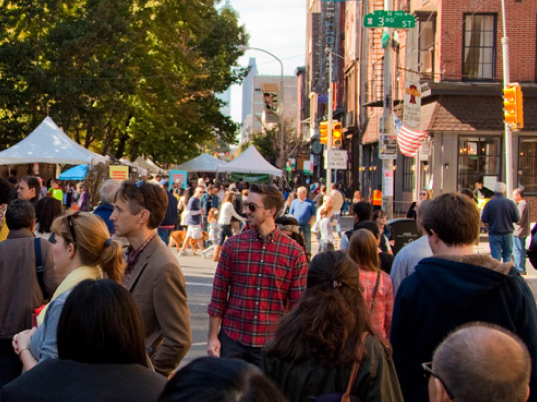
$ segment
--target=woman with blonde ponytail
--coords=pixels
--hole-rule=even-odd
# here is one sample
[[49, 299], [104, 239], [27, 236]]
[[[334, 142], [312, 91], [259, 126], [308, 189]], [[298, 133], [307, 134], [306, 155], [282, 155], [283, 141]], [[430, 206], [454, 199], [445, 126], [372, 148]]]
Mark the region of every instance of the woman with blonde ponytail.
[[307, 288], [295, 308], [279, 322], [273, 341], [266, 347], [263, 362], [264, 373], [275, 382], [291, 402], [310, 400], [323, 400], [327, 394], [343, 394], [347, 388], [359, 346], [363, 345], [365, 349], [354, 383], [350, 384], [350, 395], [359, 397], [361, 401], [403, 402], [402, 396], [392, 360], [388, 351], [382, 342], [372, 333], [369, 322], [369, 312], [360, 289], [359, 274], [355, 264], [342, 251], [328, 251], [316, 255], [311, 261], [307, 277]]
[[27, 371], [43, 360], [58, 357], [56, 342], [56, 329], [64, 303], [73, 288], [81, 282], [87, 279], [99, 280], [104, 277], [121, 284], [123, 280], [123, 274], [124, 266], [120, 244], [111, 240], [106, 224], [101, 218], [93, 214], [77, 212], [73, 214], [56, 218], [52, 225], [52, 229], [56, 236], [56, 242], [53, 249], [55, 268], [58, 276], [64, 279], [58, 287], [51, 300], [42, 310], [36, 311], [37, 317], [37, 327], [21, 332], [13, 337], [13, 347], [23, 363], [23, 371]]

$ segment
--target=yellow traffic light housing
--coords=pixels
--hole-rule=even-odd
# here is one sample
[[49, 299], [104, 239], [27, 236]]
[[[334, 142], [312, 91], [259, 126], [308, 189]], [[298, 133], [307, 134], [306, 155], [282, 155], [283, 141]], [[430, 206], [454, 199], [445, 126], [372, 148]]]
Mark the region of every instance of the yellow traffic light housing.
[[339, 121], [334, 121], [333, 134], [332, 138], [334, 147], [338, 147], [342, 145], [342, 125]]
[[327, 121], [324, 121], [320, 122], [320, 141], [321, 143], [326, 145], [328, 144], [329, 122]]
[[504, 115], [505, 123], [510, 125], [512, 130], [518, 130], [524, 128], [523, 107], [523, 96], [521, 88], [517, 82], [513, 84], [509, 84], [505, 87], [503, 91], [504, 97]]

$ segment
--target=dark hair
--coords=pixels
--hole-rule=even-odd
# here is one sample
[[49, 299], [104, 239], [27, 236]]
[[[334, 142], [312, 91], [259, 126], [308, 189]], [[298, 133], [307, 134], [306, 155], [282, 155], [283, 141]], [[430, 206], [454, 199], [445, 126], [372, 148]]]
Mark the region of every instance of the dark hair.
[[343, 251], [328, 251], [315, 255], [311, 261], [307, 276], [307, 288], [297, 304], [290, 313], [282, 318], [275, 332], [274, 340], [265, 348], [267, 355], [290, 361], [311, 358], [332, 364], [347, 363], [352, 362], [355, 356], [357, 346], [360, 342], [360, 335], [365, 331], [370, 332], [369, 313], [360, 288], [359, 273], [355, 263], [348, 258]]
[[44, 233], [51, 232], [52, 224], [55, 218], [63, 214], [63, 210], [61, 202], [56, 199], [52, 197], [46, 197], [41, 199], [36, 203], [35, 207], [35, 211], [36, 219], [39, 224], [38, 233]]
[[[52, 225], [52, 230], [56, 236], [61, 236], [67, 244], [72, 243], [75, 245], [77, 254], [84, 265], [96, 266], [100, 266], [108, 278], [122, 284], [124, 267], [121, 244], [116, 241], [108, 241], [110, 234], [106, 225], [102, 219], [98, 216], [93, 214], [81, 212], [77, 212], [69, 216], [61, 216], [56, 218]], [[71, 229], [69, 225], [69, 219], [72, 227]], [[72, 231], [74, 231], [74, 236], [76, 239], [73, 238]]]
[[11, 202], [13, 194], [12, 192], [12, 188], [9, 183], [6, 179], [0, 177], [0, 205], [7, 204]]
[[166, 192], [161, 186], [144, 181], [135, 182], [132, 180], [125, 180], [116, 194], [115, 199], [119, 197], [123, 200], [128, 202], [130, 207], [131, 214], [137, 214], [144, 208], [150, 212], [150, 217], [147, 225], [149, 229], [156, 229], [163, 221], [167, 210], [168, 198]]
[[276, 210], [274, 216], [278, 216], [284, 205], [283, 194], [275, 187], [263, 184], [255, 184], [255, 183], [250, 186], [249, 193], [256, 193], [262, 195], [264, 208], [267, 209], [275, 208]]
[[383, 210], [379, 209], [379, 210], [374, 211], [372, 215], [371, 220], [374, 221], [379, 218], [382, 217], [386, 217], [386, 212]]
[[34, 189], [35, 197], [39, 198], [41, 189], [41, 184], [39, 180], [36, 176], [23, 176], [21, 180], [28, 184], [29, 189]]
[[354, 204], [353, 207], [353, 211], [355, 215], [357, 215], [359, 222], [366, 220], [368, 220], [371, 218], [372, 210], [371, 204], [367, 202], [361, 201], [359, 202]]
[[452, 192], [442, 194], [431, 201], [421, 218], [421, 225], [430, 237], [433, 230], [445, 244], [450, 246], [457, 245], [470, 245], [474, 243], [479, 233], [480, 221], [480, 214], [476, 204], [467, 197], [463, 195]]
[[[306, 255], [307, 261], [310, 261], [311, 255], [308, 251], [306, 243], [304, 236], [302, 232], [296, 233], [292, 232], [291, 235], [287, 235], [298, 243], [298, 244], [303, 250]], [[292, 225], [298, 228], [299, 224], [298, 220], [293, 217], [287, 216], [281, 216], [275, 219], [275, 224], [284, 225], [282, 226], [288, 225]]]
[[380, 230], [377, 224], [374, 222], [370, 220], [366, 220], [364, 221], [360, 221], [356, 226], [356, 230], [363, 229], [369, 230], [372, 233], [376, 240], [378, 240], [379, 239], [381, 235]]
[[139, 364], [147, 366], [147, 361], [144, 342], [144, 331], [142, 318], [136, 303], [128, 291], [122, 286], [110, 280], [93, 280], [89, 279], [81, 282], [74, 288], [68, 297], [62, 309], [57, 328], [57, 346], [59, 358], [63, 360], [72, 360], [85, 363], [98, 364]]
[[30, 228], [35, 219], [35, 212], [33, 204], [27, 200], [22, 200], [16, 199], [9, 204], [7, 208], [5, 219], [9, 230], [18, 230], [24, 228]]
[[477, 202], [475, 195], [471, 189], [467, 188], [463, 188], [460, 192], [462, 194], [466, 196], [472, 200], [472, 201]]
[[209, 402], [287, 402], [286, 398], [276, 386], [256, 367], [242, 360], [236, 359], [208, 357], [201, 357], [179, 370], [167, 384], [158, 402], [196, 402], [200, 401]]

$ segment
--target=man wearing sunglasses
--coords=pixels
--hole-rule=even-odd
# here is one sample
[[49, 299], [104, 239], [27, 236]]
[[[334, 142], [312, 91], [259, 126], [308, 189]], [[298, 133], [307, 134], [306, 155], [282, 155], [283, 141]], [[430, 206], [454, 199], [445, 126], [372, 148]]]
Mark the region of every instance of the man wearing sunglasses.
[[280, 191], [272, 186], [251, 184], [247, 201], [247, 218], [250, 229], [228, 239], [223, 245], [214, 280], [212, 298], [208, 311], [210, 317], [207, 350], [209, 356], [239, 358], [260, 366], [262, 361], [261, 349], [272, 338], [275, 322], [295, 305], [306, 286], [307, 265], [305, 253], [296, 242], [280, 232], [275, 225], [275, 218], [285, 205]]
[[428, 381], [429, 402], [467, 401], [476, 402], [527, 402], [530, 392], [529, 385], [531, 366], [530, 356], [526, 347], [519, 337], [501, 327], [478, 322], [463, 326], [456, 330], [447, 337], [434, 352], [433, 361], [428, 363], [422, 363], [423, 372]]
[[169, 377], [188, 351], [191, 343], [190, 317], [187, 300], [185, 280], [176, 257], [157, 235], [156, 230], [165, 217], [168, 199], [165, 190], [157, 184], [140, 180], [136, 183], [130, 179], [123, 182], [115, 197], [114, 210], [110, 218], [114, 225], [116, 235], [127, 238], [130, 244], [127, 253], [127, 266], [125, 270], [125, 285], [132, 295], [140, 310], [144, 324], [146, 348], [156, 372]]
[[474, 201], [464, 195], [455, 193], [445, 193], [430, 201], [421, 218], [421, 224], [428, 237], [433, 256], [421, 260], [416, 267], [415, 272], [402, 281], [395, 299], [391, 333], [394, 361], [405, 401], [410, 402], [427, 400], [427, 383], [423, 376], [420, 363], [430, 361], [435, 349], [453, 329], [470, 322], [481, 321], [501, 326], [518, 335], [526, 344], [532, 360], [530, 383], [531, 390], [529, 401], [537, 401], [537, 308], [532, 292], [512, 263], [502, 263], [486, 255], [474, 254], [473, 245], [479, 233], [479, 212]]

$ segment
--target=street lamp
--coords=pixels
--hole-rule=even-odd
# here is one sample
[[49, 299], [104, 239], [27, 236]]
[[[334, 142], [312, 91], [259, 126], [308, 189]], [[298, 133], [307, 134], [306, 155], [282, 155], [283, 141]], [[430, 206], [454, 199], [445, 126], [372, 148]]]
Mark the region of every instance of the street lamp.
[[[283, 111], [284, 89], [284, 69], [282, 61], [277, 57], [273, 54], [266, 50], [259, 48], [242, 45], [238, 45], [238, 49], [242, 51], [253, 50], [259, 51], [267, 54], [273, 57], [279, 62], [281, 70], [280, 81], [280, 91], [279, 112], [280, 146], [280, 158], [282, 162], [281, 164], [282, 170], [285, 166], [284, 153], [284, 126]], [[281, 184], [283, 189], [283, 178]]]

